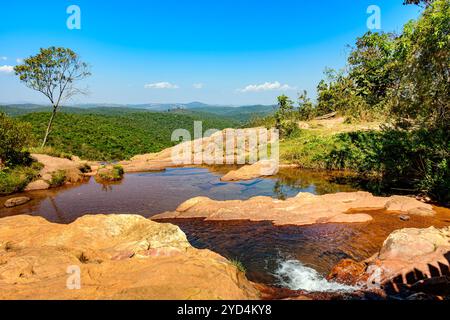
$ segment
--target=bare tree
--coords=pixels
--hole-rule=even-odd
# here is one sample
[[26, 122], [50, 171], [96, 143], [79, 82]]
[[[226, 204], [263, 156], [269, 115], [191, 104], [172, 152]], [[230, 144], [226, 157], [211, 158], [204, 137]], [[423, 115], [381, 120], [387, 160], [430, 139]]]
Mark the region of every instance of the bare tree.
[[57, 112], [62, 103], [73, 96], [84, 92], [76, 86], [77, 82], [91, 75], [88, 65], [80, 60], [78, 55], [70, 49], [64, 48], [51, 47], [46, 49], [40, 49], [39, 53], [24, 60], [21, 65], [17, 65], [14, 69], [16, 74], [26, 86], [43, 94], [50, 100], [53, 108], [52, 112], [43, 141], [42, 146], [43, 148], [46, 144], [52, 129], [52, 125]]

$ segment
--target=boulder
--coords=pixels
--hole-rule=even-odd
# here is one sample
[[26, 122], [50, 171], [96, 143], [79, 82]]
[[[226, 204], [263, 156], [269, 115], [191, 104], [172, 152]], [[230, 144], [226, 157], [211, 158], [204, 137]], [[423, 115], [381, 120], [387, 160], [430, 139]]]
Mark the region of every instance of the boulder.
[[22, 205], [30, 201], [31, 199], [27, 197], [17, 197], [9, 199], [4, 203], [4, 205], [6, 208], [10, 208]]
[[[69, 225], [51, 224], [41, 217], [17, 216], [0, 219], [0, 299], [82, 299], [165, 299], [183, 300], [194, 299], [229, 299], [233, 300], [258, 299], [260, 295], [254, 284], [248, 281], [243, 273], [223, 257], [211, 251], [195, 249], [188, 242], [185, 235], [177, 226], [157, 223], [136, 215], [97, 215], [83, 217]], [[74, 270], [80, 270], [80, 289], [70, 291], [67, 284], [74, 274]]]
[[[362, 263], [352, 262], [345, 260], [335, 266], [329, 276], [330, 279], [352, 283], [356, 283], [370, 278], [375, 279], [387, 295], [399, 295], [409, 299], [415, 299], [423, 296], [422, 293], [433, 296], [450, 295], [450, 227], [439, 229], [431, 227], [426, 229], [405, 229], [394, 231], [385, 241], [379, 253]], [[373, 278], [375, 270], [379, 274]]]
[[31, 191], [46, 190], [50, 188], [50, 184], [47, 182], [43, 180], [37, 180], [28, 184], [24, 190], [24, 191], [28, 192]]
[[403, 196], [393, 196], [385, 203], [385, 209], [389, 211], [396, 211], [405, 212], [411, 214], [423, 216], [430, 216], [434, 215], [434, 213], [432, 205], [421, 202], [414, 198]]
[[227, 182], [231, 181], [250, 180], [266, 176], [272, 176], [278, 173], [279, 166], [277, 162], [273, 160], [262, 160], [254, 164], [244, 166], [236, 170], [231, 171], [222, 177], [221, 180]]

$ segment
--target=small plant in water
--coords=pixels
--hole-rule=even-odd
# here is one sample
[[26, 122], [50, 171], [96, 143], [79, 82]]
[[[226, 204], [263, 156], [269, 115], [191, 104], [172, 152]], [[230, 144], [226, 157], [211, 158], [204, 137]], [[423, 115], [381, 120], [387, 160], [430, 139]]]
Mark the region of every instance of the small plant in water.
[[64, 170], [58, 170], [52, 174], [52, 178], [50, 182], [50, 185], [53, 187], [57, 187], [61, 186], [65, 184], [67, 178], [66, 173]]
[[99, 176], [100, 180], [107, 181], [112, 181], [110, 182], [118, 181], [122, 180], [124, 174], [124, 170], [122, 166], [120, 165], [116, 165], [112, 166], [105, 166], [98, 170], [98, 178]]

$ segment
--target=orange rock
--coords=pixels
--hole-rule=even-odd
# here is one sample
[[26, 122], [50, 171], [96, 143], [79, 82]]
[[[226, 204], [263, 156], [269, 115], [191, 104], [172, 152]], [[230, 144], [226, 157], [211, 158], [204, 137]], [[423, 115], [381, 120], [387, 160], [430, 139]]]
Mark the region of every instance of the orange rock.
[[220, 181], [233, 181], [250, 180], [261, 177], [267, 176], [271, 176], [275, 175], [278, 171], [278, 164], [276, 161], [266, 160], [262, 160], [254, 164], [244, 166], [239, 169], [231, 171], [222, 177]]
[[[254, 284], [248, 281], [243, 273], [221, 256], [208, 250], [199, 250], [192, 247], [187, 240], [185, 234], [176, 226], [169, 224], [160, 224], [139, 216], [127, 215], [97, 215], [83, 217], [69, 225], [52, 224], [40, 217], [18, 216], [0, 219], [0, 299], [157, 299], [173, 299], [177, 300], [200, 299], [229, 299], [233, 300], [258, 299], [260, 295]], [[69, 278], [68, 270], [73, 270], [73, 266], [80, 269], [80, 290], [71, 290], [66, 286]]]
[[342, 283], [348, 285], [357, 285], [357, 283], [368, 277], [365, 274], [366, 269], [366, 265], [363, 263], [357, 262], [353, 260], [349, 259], [344, 259], [334, 266], [327, 277], [327, 280]]
[[[203, 218], [207, 220], [239, 220], [262, 221], [270, 221], [277, 225], [305, 225], [329, 223], [361, 223], [371, 221], [373, 217], [365, 213], [348, 213], [360, 209], [372, 210], [383, 209], [392, 198], [376, 197], [366, 192], [351, 192], [349, 193], [338, 193], [319, 196], [307, 193], [301, 193], [295, 197], [283, 201], [274, 199], [270, 197], [255, 197], [245, 201], [238, 200], [218, 201], [203, 197], [191, 199], [180, 205], [176, 212], [167, 212], [153, 217], [154, 220], [176, 218]], [[414, 210], [424, 211], [429, 209], [428, 205], [416, 200], [409, 198], [406, 208], [409, 214], [414, 214]], [[434, 210], [430, 209], [430, 214], [434, 214]]]

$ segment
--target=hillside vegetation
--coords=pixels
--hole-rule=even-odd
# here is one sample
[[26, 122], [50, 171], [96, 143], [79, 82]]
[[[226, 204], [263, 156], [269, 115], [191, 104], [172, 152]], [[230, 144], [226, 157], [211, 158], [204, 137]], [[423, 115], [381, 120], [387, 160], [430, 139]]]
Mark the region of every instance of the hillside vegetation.
[[[450, 1], [446, 0], [427, 1], [427, 5], [418, 20], [407, 22], [401, 34], [369, 32], [358, 38], [348, 57], [347, 64], [343, 70], [327, 70], [324, 79], [317, 86], [317, 102], [313, 103], [304, 91], [299, 95], [297, 104], [284, 94], [278, 98], [278, 109], [274, 115], [261, 118], [251, 122], [250, 126], [277, 126], [283, 139], [280, 148], [282, 160], [296, 163], [306, 168], [350, 170], [358, 173], [360, 181], [368, 180], [377, 191], [393, 192], [400, 190], [427, 195], [442, 203], [450, 203], [450, 37], [449, 33], [450, 17]], [[343, 127], [331, 129], [326, 127], [304, 128], [305, 123], [317, 117], [333, 116], [345, 118], [347, 129]], [[356, 123], [379, 122], [383, 124], [378, 128], [360, 128]]]
[[[210, 129], [222, 129], [233, 126], [235, 123], [229, 120], [211, 116], [190, 115], [150, 112], [136, 112], [113, 110], [104, 114], [105, 110], [94, 110], [89, 113], [85, 111], [78, 113], [61, 113], [56, 117], [52, 133], [49, 140], [49, 145], [60, 152], [79, 156], [84, 159], [109, 161], [126, 159], [138, 154], [156, 152], [176, 144], [171, 139], [172, 132], [177, 129], [186, 129], [193, 133], [194, 121], [203, 121], [203, 131]], [[18, 117], [20, 121], [30, 123], [32, 128], [32, 135], [37, 147], [37, 142], [41, 140], [45, 130], [46, 122], [51, 114], [42, 112], [28, 114]]]

